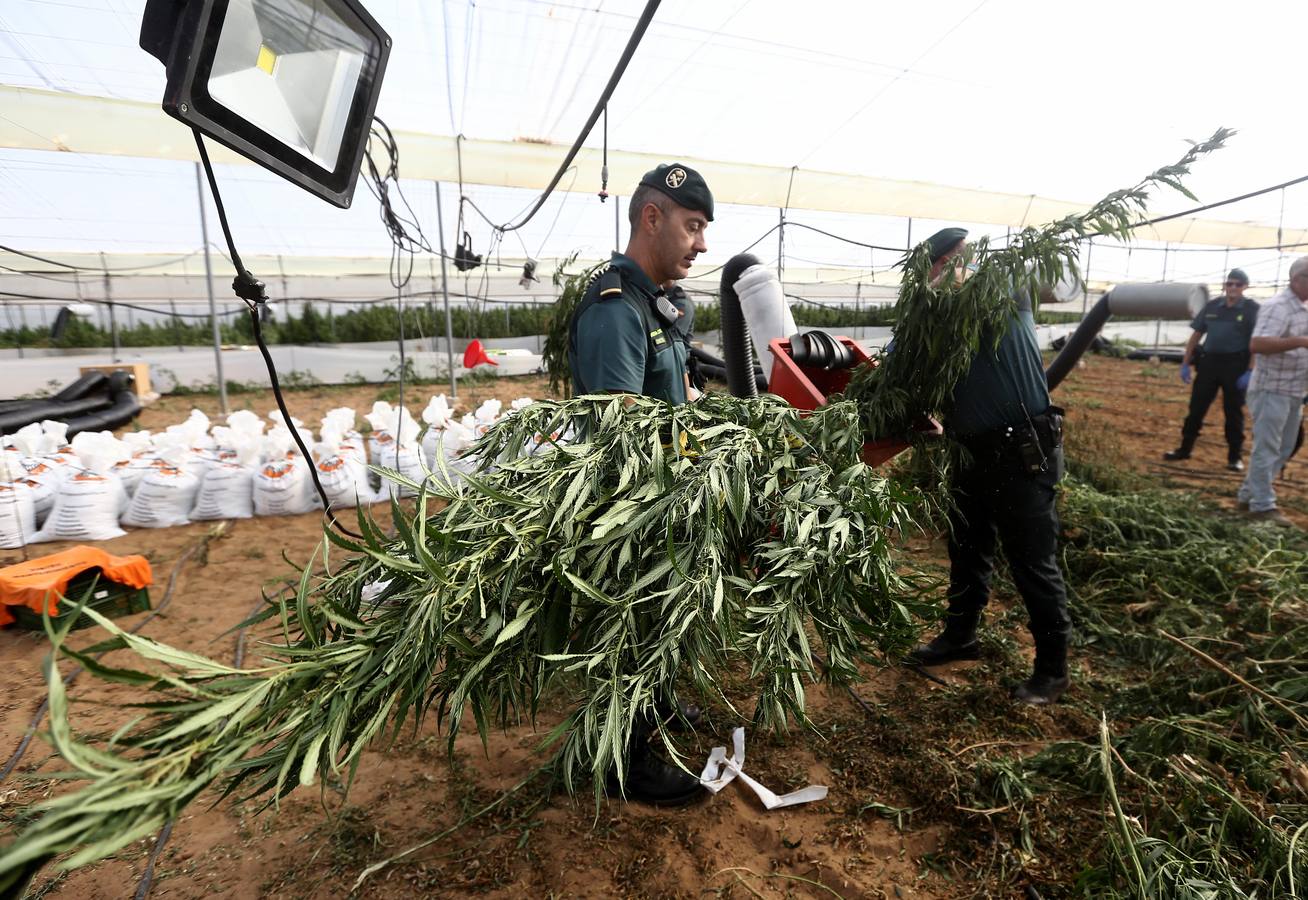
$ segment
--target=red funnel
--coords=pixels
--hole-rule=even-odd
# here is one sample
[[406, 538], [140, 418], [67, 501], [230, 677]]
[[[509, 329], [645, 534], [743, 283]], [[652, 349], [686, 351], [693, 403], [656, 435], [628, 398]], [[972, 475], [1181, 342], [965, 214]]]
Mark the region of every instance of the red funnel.
[[463, 359], [463, 366], [467, 369], [471, 369], [478, 365], [483, 363], [495, 366], [499, 364], [489, 357], [485, 349], [479, 339], [473, 339], [466, 348]]

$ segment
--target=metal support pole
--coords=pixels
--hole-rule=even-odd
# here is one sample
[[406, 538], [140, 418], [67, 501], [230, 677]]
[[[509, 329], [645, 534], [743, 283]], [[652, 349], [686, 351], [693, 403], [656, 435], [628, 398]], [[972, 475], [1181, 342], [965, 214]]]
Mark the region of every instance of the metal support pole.
[[1222, 274], [1223, 281], [1225, 281], [1226, 274], [1230, 272], [1229, 256], [1230, 252], [1229, 245], [1224, 252], [1224, 262]]
[[1088, 308], [1088, 302], [1093, 246], [1093, 236], [1087, 244], [1087, 250], [1086, 265], [1082, 276], [1083, 290], [1083, 304], [1082, 311], [1083, 317], [1086, 313]]
[[620, 207], [619, 198], [616, 194], [611, 196], [614, 202], [614, 232], [615, 236], [614, 243], [614, 253], [621, 252], [620, 228]]
[[119, 362], [119, 337], [116, 319], [115, 308], [112, 298], [110, 277], [104, 253], [100, 252], [103, 271], [104, 293], [109, 312], [111, 336], [111, 361], [115, 364]]
[[180, 320], [177, 316], [175, 301], [170, 298], [169, 304], [172, 315], [172, 320], [173, 328], [179, 352], [183, 351]]
[[210, 245], [208, 237], [205, 207], [204, 182], [201, 164], [196, 161], [195, 169], [199, 215], [203, 243], [206, 284], [210, 315], [221, 413], [225, 416], [228, 412], [228, 400], [223, 368], [221, 334], [214, 293]]
[[[1162, 266], [1162, 282], [1166, 283], [1168, 271], [1168, 261], [1170, 245], [1165, 242]], [[1156, 326], [1154, 349], [1157, 350], [1160, 345], [1161, 327], [1162, 319], [1157, 319]]]
[[912, 233], [913, 227], [913, 221], [912, 217], [908, 217], [907, 222], [907, 241], [906, 246], [908, 251], [912, 251], [913, 245]]
[[783, 278], [784, 240], [785, 209], [779, 209], [778, 244], [777, 274], [778, 282], [782, 282]]
[[443, 233], [443, 218], [440, 191], [440, 181], [434, 181], [438, 222], [438, 235], [441, 264], [441, 283], [444, 306], [451, 396], [451, 400], [457, 399], [457, 377], [455, 369], [452, 330], [452, 319], [449, 302], [446, 255]]
[[430, 324], [431, 337], [430, 342], [430, 351], [434, 356], [438, 351], [437, 320], [434, 303], [434, 299], [436, 291], [436, 284], [434, 272], [434, 262], [429, 256], [429, 279], [431, 286], [427, 296], [427, 307]]
[[1280, 213], [1278, 221], [1277, 238], [1277, 247], [1278, 251], [1277, 264], [1276, 285], [1280, 285], [1281, 271], [1284, 255], [1282, 244], [1283, 242], [1283, 226], [1285, 203], [1285, 189], [1282, 187], [1280, 201]]

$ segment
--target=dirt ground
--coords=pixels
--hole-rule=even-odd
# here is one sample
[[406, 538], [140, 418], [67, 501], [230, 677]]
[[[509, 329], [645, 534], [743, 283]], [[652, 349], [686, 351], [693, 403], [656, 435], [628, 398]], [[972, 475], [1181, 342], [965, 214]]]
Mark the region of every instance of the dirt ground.
[[[1004, 836], [981, 833], [976, 811], [959, 807], [957, 786], [936, 759], [966, 760], [984, 748], [1034, 749], [1051, 740], [1095, 733], [1095, 697], [1085, 695], [1047, 710], [1014, 709], [1005, 692], [1025, 675], [1031, 652], [1019, 610], [999, 614], [982, 661], [947, 668], [934, 681], [899, 667], [870, 670], [857, 695], [816, 687], [809, 696], [817, 734], [796, 731], [781, 736], [747, 733], [748, 772], [779, 793], [814, 782], [831, 787], [825, 802], [769, 813], [738, 784], [689, 808], [668, 811], [554, 793], [531, 781], [494, 810], [367, 880], [357, 896], [375, 898], [423, 896], [570, 897], [826, 896], [885, 898], [1019, 897], [1028, 885], [1047, 897], [1071, 895], [1079, 838], [1055, 820], [1033, 822], [1038, 838], [1034, 853], [1004, 851], [1020, 875], [997, 891], [993, 875], [975, 866]], [[445, 738], [429, 723], [368, 755], [347, 797], [336, 787], [297, 790], [275, 811], [254, 803], [194, 803], [178, 821], [157, 862], [150, 896], [158, 898], [344, 897], [365, 867], [446, 830], [526, 779], [542, 760], [535, 747], [561, 713], [550, 710], [539, 723], [491, 733], [486, 749], [468, 728], [447, 755]], [[209, 538], [211, 523], [155, 531], [137, 530], [103, 545], [112, 554], [144, 553], [155, 569], [154, 603], [162, 601], [170, 572], [177, 577], [170, 605], [141, 632], [169, 644], [230, 661], [236, 649], [235, 625], [310, 556], [323, 531], [318, 516], [234, 521], [221, 536]], [[1160, 454], [1176, 445], [1188, 393], [1172, 366], [1091, 357], [1067, 381], [1055, 398], [1069, 409], [1069, 444], [1082, 452], [1110, 454], [1159, 484], [1191, 490], [1232, 506], [1239, 477], [1227, 472], [1217, 403], [1194, 459], [1183, 465], [1163, 464]], [[39, 670], [47, 649], [44, 635], [10, 629], [0, 633], [0, 657], [6, 661], [0, 709], [0, 760], [17, 746], [45, 694]], [[154, 842], [145, 839], [94, 867], [63, 875], [48, 868], [33, 886], [37, 897], [121, 898], [134, 896]], [[55, 791], [59, 762], [39, 739], [0, 789], [0, 841], [20, 809]], [[76, 728], [111, 731], [131, 690], [87, 679], [74, 684]], [[365, 413], [379, 393], [377, 386], [297, 390], [286, 395], [293, 414], [312, 424], [331, 406], [350, 405]], [[539, 378], [470, 382], [459, 391], [461, 412], [488, 398], [545, 397], [544, 380]], [[137, 427], [155, 429], [182, 420], [193, 405], [216, 417], [216, 397], [166, 397], [145, 411]], [[1308, 463], [1294, 459], [1281, 489], [1282, 505], [1297, 522], [1308, 527]], [[701, 761], [713, 745], [727, 743], [733, 723], [721, 710], [710, 710], [710, 722], [689, 741]], [[268, 413], [272, 398], [263, 393], [235, 395], [231, 406]], [[929, 563], [944, 558], [939, 542], [919, 541], [904, 550]], [[406, 397], [415, 412], [439, 386], [410, 387]], [[1085, 682], [1095, 660], [1075, 661], [1073, 679]], [[18, 552], [0, 552], [0, 564], [18, 561]], [[205, 546], [182, 565], [177, 561], [198, 543]], [[120, 620], [129, 628], [145, 614]]]

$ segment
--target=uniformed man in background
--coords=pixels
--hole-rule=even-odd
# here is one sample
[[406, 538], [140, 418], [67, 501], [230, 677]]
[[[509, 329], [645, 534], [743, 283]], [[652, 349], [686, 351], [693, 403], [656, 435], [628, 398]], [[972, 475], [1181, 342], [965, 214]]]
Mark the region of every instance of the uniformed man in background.
[[[701, 175], [689, 167], [676, 163], [661, 165], [646, 174], [631, 197], [629, 210], [630, 238], [625, 253], [614, 253], [608, 267], [590, 284], [574, 312], [569, 332], [569, 360], [575, 394], [626, 393], [652, 397], [675, 405], [687, 402], [690, 387], [687, 371], [688, 340], [684, 342], [676, 327], [683, 313], [668, 298], [663, 286], [686, 277], [699, 254], [706, 251], [705, 230], [713, 218], [713, 198]], [[660, 757], [651, 745], [654, 723], [638, 723], [629, 754], [623, 792], [628, 798], [666, 807], [688, 803], [704, 795], [699, 779]], [[698, 718], [699, 711], [666, 698], [660, 718], [683, 724]], [[616, 778], [610, 778], [609, 792], [617, 793]]]
[[[954, 387], [952, 408], [945, 424], [948, 434], [967, 451], [967, 459], [952, 476], [948, 548], [951, 567], [947, 614], [941, 634], [910, 652], [909, 661], [923, 667], [980, 657], [977, 629], [988, 601], [997, 548], [1002, 547], [1015, 586], [1026, 607], [1035, 646], [1034, 673], [1014, 690], [1015, 699], [1030, 705], [1053, 704], [1069, 685], [1067, 654], [1070, 625], [1064, 581], [1056, 555], [1059, 526], [1055, 506], [1055, 485], [1062, 475], [1061, 411], [1051, 405], [1029, 297], [1018, 296], [1018, 309], [996, 345], [986, 338], [963, 379]], [[967, 231], [948, 227], [929, 238], [932, 282], [965, 275], [960, 267]]]
[[1188, 415], [1183, 423], [1180, 447], [1164, 454], [1164, 459], [1174, 462], [1189, 459], [1202, 427], [1206, 415], [1219, 389], [1222, 393], [1228, 456], [1227, 469], [1240, 472], [1244, 468], [1241, 457], [1244, 438], [1244, 393], [1250, 379], [1253, 362], [1249, 347], [1259, 311], [1258, 303], [1243, 295], [1250, 281], [1243, 270], [1236, 268], [1229, 273], [1224, 284], [1224, 295], [1208, 303], [1193, 320], [1191, 335], [1185, 349], [1180, 372], [1181, 381], [1192, 385]]

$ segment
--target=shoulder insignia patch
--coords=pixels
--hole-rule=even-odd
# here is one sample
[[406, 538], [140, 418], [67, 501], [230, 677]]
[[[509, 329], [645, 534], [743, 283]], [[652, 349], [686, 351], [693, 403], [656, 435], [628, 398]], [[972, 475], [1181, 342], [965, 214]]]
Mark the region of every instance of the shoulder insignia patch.
[[623, 290], [620, 272], [611, 268], [607, 268], [601, 274], [599, 278], [599, 296], [602, 298], [616, 296], [620, 296]]

